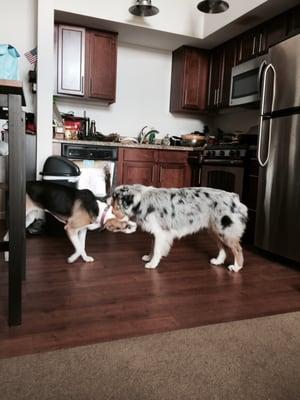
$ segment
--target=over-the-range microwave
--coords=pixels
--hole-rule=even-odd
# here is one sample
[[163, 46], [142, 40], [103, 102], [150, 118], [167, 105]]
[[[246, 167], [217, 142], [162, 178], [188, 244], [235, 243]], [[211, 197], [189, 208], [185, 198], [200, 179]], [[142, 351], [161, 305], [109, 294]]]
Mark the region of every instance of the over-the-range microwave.
[[230, 99], [229, 105], [233, 106], [240, 105], [257, 102], [260, 100], [260, 92], [261, 80], [264, 67], [267, 65], [268, 56], [264, 55], [256, 58], [244, 63], [238, 65], [232, 68], [231, 78]]

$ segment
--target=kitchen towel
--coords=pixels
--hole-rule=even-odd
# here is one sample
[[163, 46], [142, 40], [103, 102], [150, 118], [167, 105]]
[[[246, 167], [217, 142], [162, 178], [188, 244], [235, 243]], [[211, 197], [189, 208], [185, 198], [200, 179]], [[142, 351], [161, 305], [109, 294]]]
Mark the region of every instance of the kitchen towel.
[[114, 163], [105, 161], [93, 160], [77, 160], [73, 160], [79, 167], [81, 171], [81, 174], [77, 185], [78, 189], [88, 189], [92, 191], [97, 197], [103, 197], [107, 195], [106, 190], [106, 174], [109, 173], [110, 175], [110, 187], [112, 187], [114, 171]]

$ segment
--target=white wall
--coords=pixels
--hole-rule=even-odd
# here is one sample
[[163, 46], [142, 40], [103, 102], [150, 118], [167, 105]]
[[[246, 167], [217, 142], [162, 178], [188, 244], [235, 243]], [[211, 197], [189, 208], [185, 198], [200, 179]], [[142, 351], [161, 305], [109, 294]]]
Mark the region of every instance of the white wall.
[[30, 0], [14, 1], [10, 0], [1, 5], [1, 10], [0, 14], [1, 18], [0, 29], [0, 44], [10, 44], [16, 48], [20, 55], [20, 78], [23, 82], [26, 102], [26, 106], [25, 110], [31, 112], [35, 112], [35, 95], [32, 94], [28, 81], [28, 71], [33, 69], [33, 66], [29, 62], [24, 55], [25, 52], [37, 46], [37, 0]]
[[233, 133], [236, 131], [243, 133], [248, 133], [249, 129], [256, 126], [257, 128], [259, 121], [259, 109], [254, 109], [236, 108], [236, 107], [231, 110], [229, 109], [220, 113], [213, 118], [213, 122], [212, 127], [216, 133], [218, 127], [227, 133]]
[[[11, 1], [1, 4], [0, 43], [3, 44], [9, 44], [15, 47], [18, 51], [20, 55], [19, 63], [20, 78], [23, 82], [24, 91], [26, 102], [26, 106], [23, 110], [30, 112], [35, 112], [36, 96], [31, 93], [31, 89], [28, 80], [28, 71], [34, 68], [33, 67], [23, 54], [35, 47], [37, 43], [36, 39], [37, 31], [37, 0], [20, 0], [18, 1]], [[4, 157], [0, 157], [0, 182], [5, 181], [5, 161]], [[0, 218], [4, 217], [4, 195], [3, 191], [0, 191]], [[0, 127], [6, 122], [0, 119]]]
[[61, 112], [74, 111], [76, 116], [83, 116], [83, 110], [86, 110], [89, 117], [96, 120], [97, 130], [105, 134], [116, 132], [123, 136], [136, 137], [143, 126], [147, 125], [155, 127], [160, 133], [159, 138], [167, 134], [178, 135], [196, 130], [201, 130], [206, 119], [198, 116], [178, 115], [169, 112], [172, 55], [171, 51], [166, 51], [131, 45], [124, 43], [118, 43], [117, 70], [117, 88], [116, 103], [109, 106], [102, 106], [78, 100], [72, 102], [60, 99], [56, 102]]

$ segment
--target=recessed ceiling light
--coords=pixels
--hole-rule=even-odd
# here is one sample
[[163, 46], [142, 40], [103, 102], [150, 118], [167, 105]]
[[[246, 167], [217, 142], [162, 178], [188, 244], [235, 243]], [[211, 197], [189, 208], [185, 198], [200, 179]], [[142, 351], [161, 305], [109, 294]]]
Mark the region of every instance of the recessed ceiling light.
[[137, 0], [134, 5], [129, 8], [129, 12], [134, 15], [137, 16], [142, 16], [144, 17], [156, 15], [159, 11], [159, 9], [151, 4], [151, 0]]
[[202, 12], [211, 14], [224, 12], [225, 11], [229, 8], [229, 4], [225, 1], [221, 0], [203, 0], [205, 1], [201, 1], [197, 6], [198, 10]]

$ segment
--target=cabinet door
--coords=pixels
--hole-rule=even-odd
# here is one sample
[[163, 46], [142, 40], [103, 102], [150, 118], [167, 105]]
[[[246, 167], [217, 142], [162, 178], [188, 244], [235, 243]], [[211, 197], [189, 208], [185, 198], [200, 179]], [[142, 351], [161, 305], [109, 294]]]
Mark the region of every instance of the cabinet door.
[[282, 41], [286, 38], [287, 34], [287, 22], [288, 18], [286, 13], [278, 16], [272, 19], [266, 23], [266, 47], [268, 48]]
[[147, 186], [155, 185], [156, 181], [156, 165], [152, 162], [137, 162], [133, 161], [127, 162], [126, 160], [123, 164], [122, 184], [142, 184]]
[[218, 104], [218, 99], [220, 95], [221, 86], [223, 73], [224, 61], [224, 53], [222, 48], [218, 47], [212, 51], [210, 59], [210, 76], [209, 81], [208, 104], [208, 108], [211, 109], [217, 108]]
[[231, 41], [223, 45], [223, 75], [221, 79], [221, 85], [219, 94], [218, 99], [218, 104], [219, 108], [224, 107], [229, 107], [230, 94], [231, 82], [231, 75], [232, 67], [236, 65], [237, 45], [236, 41]]
[[297, 6], [288, 12], [288, 17], [287, 15], [288, 20], [288, 24], [287, 31], [288, 36], [292, 36], [297, 34], [300, 33], [300, 6]]
[[184, 77], [183, 84], [184, 90], [183, 97], [182, 108], [187, 109], [193, 110], [194, 109], [200, 111], [204, 110], [206, 106], [207, 83], [208, 71], [208, 57], [206, 51], [199, 51], [198, 49], [186, 48], [185, 60]]
[[261, 25], [241, 35], [238, 39], [238, 46], [237, 63], [241, 63], [246, 61], [252, 58], [264, 53], [266, 50], [266, 37], [265, 26]]
[[164, 163], [158, 165], [159, 170], [158, 175], [158, 186], [166, 188], [179, 188], [183, 187], [190, 186], [190, 179], [188, 184], [187, 181], [187, 168], [189, 167], [184, 164], [175, 164], [171, 163], [171, 164]]
[[208, 51], [185, 46], [173, 51], [172, 60], [171, 91], [170, 98], [170, 112], [201, 112], [205, 111], [206, 103], [209, 60]]
[[88, 71], [87, 82], [88, 89], [87, 93], [88, 97], [107, 100], [111, 103], [115, 101], [116, 93], [116, 77], [117, 55], [117, 49], [116, 44], [117, 38], [117, 34], [97, 31], [87, 31], [87, 67]]
[[85, 63], [85, 29], [81, 28], [63, 25], [58, 25], [58, 70], [57, 93], [62, 94], [76, 95], [83, 96], [84, 94], [84, 85]]

